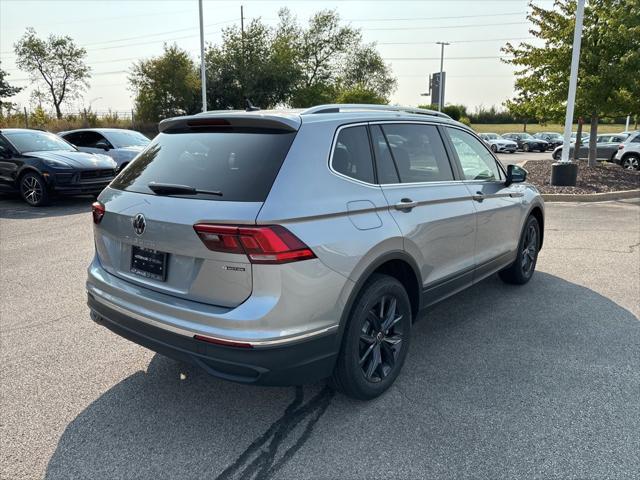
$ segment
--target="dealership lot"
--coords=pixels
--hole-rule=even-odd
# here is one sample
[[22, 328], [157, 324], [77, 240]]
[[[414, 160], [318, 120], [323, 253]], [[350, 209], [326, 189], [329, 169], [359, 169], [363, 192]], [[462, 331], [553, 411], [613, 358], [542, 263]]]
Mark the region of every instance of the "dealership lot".
[[84, 291], [85, 270], [93, 251], [88, 198], [63, 200], [46, 209], [31, 209], [13, 197], [0, 197], [1, 370], [0, 478], [290, 478], [545, 477], [572, 478], [633, 477], [640, 469], [640, 320], [640, 206], [632, 201], [594, 204], [547, 204], [546, 240], [533, 281], [524, 287], [508, 286], [493, 278], [436, 306], [415, 326], [413, 344], [402, 375], [387, 394], [369, 403], [356, 402], [332, 393], [323, 383], [297, 388], [258, 388], [219, 381], [126, 341], [89, 320]]

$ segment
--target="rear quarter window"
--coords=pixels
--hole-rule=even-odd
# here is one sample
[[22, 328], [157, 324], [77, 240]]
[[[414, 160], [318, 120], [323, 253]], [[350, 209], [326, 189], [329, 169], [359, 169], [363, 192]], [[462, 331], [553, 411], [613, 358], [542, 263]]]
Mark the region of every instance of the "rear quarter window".
[[296, 133], [287, 131], [246, 129], [235, 128], [216, 131], [160, 133], [137, 158], [111, 184], [111, 188], [147, 194], [155, 194], [147, 187], [150, 182], [186, 185], [200, 190], [221, 191], [223, 196], [205, 195], [179, 195], [179, 197], [208, 199], [218, 201], [264, 202], [294, 139]]

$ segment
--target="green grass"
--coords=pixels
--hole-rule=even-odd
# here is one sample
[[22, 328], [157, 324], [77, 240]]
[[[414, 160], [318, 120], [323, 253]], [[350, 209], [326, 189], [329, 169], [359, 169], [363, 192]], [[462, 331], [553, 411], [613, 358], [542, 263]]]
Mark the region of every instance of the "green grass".
[[[511, 132], [523, 132], [523, 124], [472, 124], [471, 127], [476, 131], [480, 133], [496, 133], [501, 134]], [[559, 124], [549, 124], [545, 125], [533, 124], [528, 124], [526, 128], [526, 132], [533, 134], [539, 132], [544, 132], [548, 131], [553, 132], [563, 133], [563, 126]], [[624, 131], [626, 125], [622, 124], [600, 124], [598, 127], [598, 133], [618, 133]], [[583, 131], [587, 134], [590, 130], [589, 125], [583, 125]], [[574, 124], [572, 131], [577, 131], [577, 124]], [[630, 124], [630, 129], [634, 128], [634, 124]]]

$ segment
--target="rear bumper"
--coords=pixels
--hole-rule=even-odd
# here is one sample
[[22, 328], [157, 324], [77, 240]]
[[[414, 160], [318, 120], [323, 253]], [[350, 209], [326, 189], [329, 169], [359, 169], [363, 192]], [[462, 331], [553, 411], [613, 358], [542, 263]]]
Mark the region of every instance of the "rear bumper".
[[309, 340], [266, 348], [241, 348], [210, 344], [205, 342], [145, 323], [121, 312], [108, 307], [89, 294], [88, 299], [92, 319], [117, 334], [140, 345], [171, 358], [198, 366], [213, 376], [231, 381], [261, 385], [298, 385], [317, 381], [330, 375], [334, 367], [337, 354], [337, 333], [333, 332], [315, 337]]

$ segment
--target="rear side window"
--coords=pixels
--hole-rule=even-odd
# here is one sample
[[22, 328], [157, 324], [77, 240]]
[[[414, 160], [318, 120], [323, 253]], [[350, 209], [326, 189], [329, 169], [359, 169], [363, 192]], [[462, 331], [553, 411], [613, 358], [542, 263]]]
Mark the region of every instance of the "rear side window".
[[200, 190], [221, 191], [223, 196], [207, 195], [180, 195], [181, 197], [207, 199], [221, 201], [264, 202], [293, 141], [296, 133], [273, 130], [259, 130], [229, 129], [222, 131], [216, 131], [177, 133], [160, 133], [148, 146], [111, 184], [111, 188], [147, 194], [155, 194], [147, 187], [150, 182], [186, 185]]
[[384, 124], [382, 127], [402, 183], [416, 183], [446, 181], [453, 180], [453, 173], [441, 138], [435, 126], [429, 125], [407, 124]]
[[638, 135], [637, 135], [633, 138], [632, 138], [630, 142], [633, 143], [640, 143], [640, 134]]
[[335, 171], [351, 178], [369, 183], [374, 183], [373, 161], [371, 155], [371, 149], [367, 130], [365, 126], [356, 126], [344, 128], [339, 132], [333, 153], [332, 162], [332, 166]]

